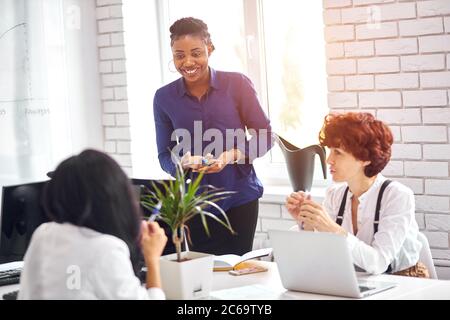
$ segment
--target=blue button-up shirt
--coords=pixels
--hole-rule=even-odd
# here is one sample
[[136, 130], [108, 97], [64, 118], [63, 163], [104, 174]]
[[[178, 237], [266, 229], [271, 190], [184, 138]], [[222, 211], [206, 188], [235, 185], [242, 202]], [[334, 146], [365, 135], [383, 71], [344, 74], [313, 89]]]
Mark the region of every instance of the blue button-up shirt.
[[[183, 77], [157, 90], [154, 99], [154, 114], [159, 162], [163, 170], [175, 177], [176, 168], [169, 150], [174, 150], [182, 144], [190, 146], [187, 150], [176, 150], [182, 153], [190, 151], [192, 155], [204, 155], [210, 151], [216, 158], [224, 151], [237, 147], [246, 156], [247, 160], [245, 164], [229, 164], [222, 171], [217, 173], [205, 174], [202, 183], [212, 185], [227, 191], [237, 191], [232, 196], [218, 203], [224, 211], [257, 199], [263, 195], [263, 187], [255, 173], [254, 167], [251, 163], [253, 159], [262, 156], [273, 145], [271, 137], [271, 128], [269, 120], [263, 112], [252, 83], [245, 75], [239, 73], [216, 71], [210, 67], [210, 88], [200, 101], [195, 97], [191, 96], [185, 86]], [[227, 129], [239, 129], [245, 132], [245, 128], [254, 133], [249, 140], [229, 139], [218, 144], [215, 138], [216, 133], [227, 138], [230, 134]], [[178, 143], [171, 135], [177, 130]], [[208, 129], [214, 138], [204, 134]], [[178, 129], [183, 129], [190, 134], [185, 135]], [[211, 151], [212, 144], [219, 147]], [[179, 141], [184, 139], [190, 139], [190, 141]]]

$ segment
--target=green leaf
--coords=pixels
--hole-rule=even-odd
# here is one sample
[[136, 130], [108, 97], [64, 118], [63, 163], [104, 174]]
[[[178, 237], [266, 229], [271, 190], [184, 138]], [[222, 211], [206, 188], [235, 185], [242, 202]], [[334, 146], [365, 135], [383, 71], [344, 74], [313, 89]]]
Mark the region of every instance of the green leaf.
[[[215, 203], [227, 198], [236, 192], [232, 191], [225, 191], [210, 185], [200, 185], [204, 175], [203, 171], [200, 173], [186, 185], [186, 176], [179, 160], [176, 164], [176, 179], [158, 183], [152, 182], [152, 186], [153, 190], [147, 190], [141, 195], [140, 200], [143, 207], [149, 210], [153, 210], [160, 201], [161, 205], [159, 219], [167, 224], [173, 232], [182, 227], [191, 219], [200, 214], [202, 223], [206, 233], [209, 237], [210, 234], [207, 221], [207, 216], [218, 222], [234, 234], [234, 231], [225, 212]], [[210, 212], [205, 210], [208, 207], [213, 207], [224, 217], [224, 221]]]

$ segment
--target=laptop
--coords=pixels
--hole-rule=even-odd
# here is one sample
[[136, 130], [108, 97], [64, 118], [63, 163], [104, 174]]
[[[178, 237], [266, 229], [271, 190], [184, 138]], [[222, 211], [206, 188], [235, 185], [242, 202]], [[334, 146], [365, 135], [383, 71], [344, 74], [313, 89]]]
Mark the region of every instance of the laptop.
[[331, 233], [300, 231], [269, 230], [269, 235], [273, 250], [273, 254], [279, 270], [281, 280], [284, 287], [289, 290], [356, 298], [362, 298], [395, 287], [396, 283], [391, 283], [376, 281], [358, 280], [345, 237]]

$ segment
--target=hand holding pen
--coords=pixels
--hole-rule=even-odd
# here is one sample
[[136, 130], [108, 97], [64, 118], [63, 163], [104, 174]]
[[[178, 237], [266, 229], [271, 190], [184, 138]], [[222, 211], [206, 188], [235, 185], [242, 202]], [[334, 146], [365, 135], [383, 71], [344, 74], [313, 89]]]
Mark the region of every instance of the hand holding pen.
[[160, 210], [162, 206], [162, 202], [160, 200], [154, 208], [153, 208], [152, 212], [147, 221], [150, 222], [154, 222], [161, 214]]
[[156, 215], [152, 215], [147, 221], [142, 221], [141, 228], [141, 237], [140, 241], [141, 245], [141, 248], [148, 270], [152, 265], [157, 267], [159, 259], [161, 255], [167, 242], [167, 237], [165, 234], [164, 229], [161, 228], [157, 222], [152, 221]]
[[198, 155], [192, 156], [190, 152], [187, 152], [181, 159], [181, 164], [184, 169], [192, 169], [193, 171], [197, 171], [202, 168], [208, 167], [214, 164], [215, 160], [212, 154], [207, 154], [207, 155], [203, 157]]
[[304, 199], [311, 199], [311, 198], [310, 194], [303, 191], [297, 191], [299, 192], [294, 192], [289, 195], [286, 200], [286, 204], [285, 204], [288, 211], [295, 220], [298, 220], [298, 216], [300, 212], [300, 208], [303, 203]]

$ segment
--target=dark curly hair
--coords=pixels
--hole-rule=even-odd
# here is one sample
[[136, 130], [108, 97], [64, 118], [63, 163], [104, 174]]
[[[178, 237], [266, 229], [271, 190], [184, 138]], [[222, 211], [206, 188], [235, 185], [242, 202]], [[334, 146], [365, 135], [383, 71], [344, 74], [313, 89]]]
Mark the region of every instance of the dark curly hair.
[[393, 142], [393, 137], [391, 131], [388, 126], [381, 121], [375, 119], [373, 115], [369, 113], [363, 113], [350, 112], [341, 114], [330, 114], [325, 117], [323, 126], [319, 134], [319, 141], [322, 146], [341, 148], [350, 153], [357, 159], [361, 161], [370, 161], [371, 163], [365, 167], [364, 173], [368, 177], [374, 176], [383, 170], [389, 161], [391, 156], [391, 146]]
[[174, 41], [185, 35], [192, 35], [197, 36], [203, 39], [207, 45], [211, 46], [212, 50], [214, 50], [214, 46], [212, 43], [210, 33], [208, 32], [208, 28], [207, 24], [202, 21], [202, 20], [191, 17], [185, 17], [187, 18], [182, 18], [174, 22], [171, 26], [169, 30], [171, 34], [170, 36], [171, 42], [171, 46], [173, 45]]

